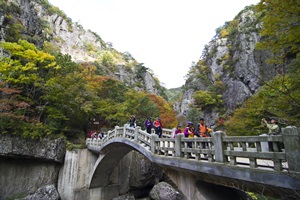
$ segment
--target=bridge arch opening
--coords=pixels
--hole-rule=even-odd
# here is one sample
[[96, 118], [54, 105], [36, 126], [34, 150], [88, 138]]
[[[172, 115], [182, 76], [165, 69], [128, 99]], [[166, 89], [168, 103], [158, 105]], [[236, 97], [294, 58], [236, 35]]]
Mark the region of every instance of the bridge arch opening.
[[104, 146], [99, 149], [100, 155], [95, 164], [89, 183], [89, 189], [103, 187], [110, 185], [111, 183], [110, 177], [115, 167], [118, 166], [119, 162], [130, 152], [134, 150], [140, 153], [150, 160], [151, 162], [152, 160], [152, 155], [145, 148], [138, 144], [131, 141], [119, 138], [116, 138], [111, 140], [104, 145]]

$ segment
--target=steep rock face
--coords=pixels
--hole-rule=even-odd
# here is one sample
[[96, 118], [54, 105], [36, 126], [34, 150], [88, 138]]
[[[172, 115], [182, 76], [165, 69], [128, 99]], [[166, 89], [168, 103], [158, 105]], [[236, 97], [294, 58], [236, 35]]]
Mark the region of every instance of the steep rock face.
[[[209, 87], [213, 86], [217, 81], [222, 82], [222, 86], [223, 88], [221, 92], [223, 104], [226, 110], [225, 114], [229, 114], [247, 99], [257, 92], [263, 81], [269, 80], [277, 74], [274, 66], [268, 64], [264, 61], [268, 58], [268, 52], [259, 51], [255, 49], [255, 46], [261, 39], [258, 33], [261, 25], [256, 17], [256, 13], [249, 6], [237, 16], [231, 23], [237, 23], [235, 32], [232, 33], [225, 37], [219, 35], [208, 44], [202, 57], [202, 59], [209, 70], [205, 75], [209, 81], [199, 78], [198, 74], [201, 70], [201, 66], [195, 66], [194, 73], [191, 74], [187, 80], [185, 86], [186, 90], [184, 93], [178, 112], [182, 114], [188, 113], [190, 109], [189, 105], [193, 100], [192, 96], [196, 90], [200, 90], [209, 91]], [[219, 114], [217, 109], [209, 110], [202, 109], [202, 115], [209, 124], [215, 124], [215, 122], [218, 118]]]
[[60, 167], [58, 163], [41, 161], [42, 160], [29, 159], [17, 158], [19, 159], [4, 157], [0, 157], [0, 199], [10, 198], [15, 197], [22, 195], [22, 197], [35, 193], [40, 187], [44, 187], [50, 185], [56, 185], [57, 183], [58, 172]]
[[36, 140], [28, 139], [10, 135], [0, 135], [0, 156], [12, 157], [33, 158], [37, 159], [57, 162], [61, 163], [64, 161], [64, 157], [66, 149], [64, 141], [62, 139], [50, 140], [51, 139]]
[[193, 99], [192, 96], [193, 95], [195, 91], [196, 90], [191, 88], [189, 89], [188, 89], [184, 92], [181, 103], [180, 108], [180, 110], [182, 114], [186, 115], [189, 109], [189, 105], [193, 103]]
[[145, 84], [145, 88], [147, 92], [155, 94], [159, 94], [159, 92], [156, 87], [157, 84], [156, 83], [154, 79], [153, 78], [152, 74], [148, 72], [146, 72], [143, 79]]
[[28, 199], [32, 199], [33, 197], [42, 195], [43, 191], [51, 191], [53, 199], [57, 199], [54, 195], [58, 193], [50, 186], [52, 185], [56, 186], [59, 169], [62, 162], [63, 162], [66, 149], [65, 144], [61, 139], [53, 140], [46, 139], [38, 140], [26, 139], [15, 136], [1, 134], [0, 137], [0, 199], [9, 198], [20, 196], [32, 195], [34, 196], [28, 196]]

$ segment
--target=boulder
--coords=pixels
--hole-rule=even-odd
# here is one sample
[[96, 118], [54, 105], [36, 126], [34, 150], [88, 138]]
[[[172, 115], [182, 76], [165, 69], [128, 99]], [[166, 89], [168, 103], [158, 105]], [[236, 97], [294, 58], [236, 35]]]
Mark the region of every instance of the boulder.
[[136, 152], [132, 152], [131, 164], [130, 179], [130, 186], [132, 189], [135, 188], [144, 188], [148, 186], [152, 186], [159, 182], [163, 176], [163, 172], [161, 168], [157, 165], [148, 160], [148, 158], [147, 158], [141, 154]]
[[42, 187], [37, 190], [34, 194], [28, 195], [27, 197], [20, 199], [23, 200], [59, 200], [60, 198], [59, 194], [54, 185], [49, 185]]
[[182, 195], [175, 189], [169, 184], [165, 182], [161, 182], [157, 184], [156, 184], [150, 192], [150, 198], [156, 200], [179, 200], [183, 199]]

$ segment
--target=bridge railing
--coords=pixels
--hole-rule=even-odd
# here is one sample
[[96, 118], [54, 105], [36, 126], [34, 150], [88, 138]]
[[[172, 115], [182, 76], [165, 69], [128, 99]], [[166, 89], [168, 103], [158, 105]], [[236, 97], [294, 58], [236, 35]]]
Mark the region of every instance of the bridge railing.
[[[231, 165], [237, 165], [240, 158], [248, 159], [249, 164], [251, 168], [264, 167], [268, 168], [272, 166], [276, 171], [281, 171], [289, 166], [286, 165], [286, 152], [280, 152], [278, 148], [279, 144], [283, 144], [283, 137], [278, 135], [279, 136], [256, 136], [240, 137], [236, 136], [230, 137], [223, 137], [223, 142], [224, 148], [223, 155], [225, 161], [229, 161]], [[273, 152], [266, 151], [268, 150], [262, 148], [262, 144], [268, 144], [268, 142], [273, 142]], [[262, 162], [267, 161], [269, 162]]]
[[[134, 141], [142, 145], [155, 155], [170, 157], [177, 157], [195, 160], [199, 162], [219, 162], [230, 165], [264, 169], [268, 170], [272, 169], [276, 171], [291, 170], [296, 172], [300, 171], [300, 165], [297, 160], [300, 156], [300, 130], [297, 128], [286, 130], [283, 135], [273, 136], [228, 136], [223, 132], [214, 132], [213, 137], [205, 138], [186, 138], [181, 134], [176, 135], [176, 138], [172, 137], [172, 130], [168, 129], [161, 139], [155, 134], [149, 134], [138, 127], [134, 128], [127, 127], [117, 127], [112, 131], [108, 132], [107, 136], [102, 140], [97, 140], [87, 139], [87, 143], [88, 147], [100, 146], [112, 138], [126, 138]], [[273, 143], [273, 151], [269, 151], [266, 147], [269, 143]], [[283, 145], [287, 148], [279, 148], [279, 145]]]
[[[167, 129], [163, 128], [162, 131], [162, 137], [165, 138], [169, 138], [173, 137], [173, 136], [175, 129]], [[155, 130], [153, 129], [151, 129], [151, 134], [155, 134]]]

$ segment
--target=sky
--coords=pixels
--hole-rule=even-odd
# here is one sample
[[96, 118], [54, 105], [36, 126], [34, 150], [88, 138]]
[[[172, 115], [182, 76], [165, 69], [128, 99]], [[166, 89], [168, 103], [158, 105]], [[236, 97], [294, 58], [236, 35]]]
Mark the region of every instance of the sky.
[[128, 52], [140, 63], [144, 63], [144, 66], [152, 70], [154, 74], [160, 81], [163, 86], [169, 89], [182, 86], [185, 82], [185, 77], [193, 63], [198, 61], [204, 48], [215, 35], [215, 30], [227, 21], [231, 21], [246, 5], [257, 4], [260, 0], [48, 0], [52, 5], [57, 7], [65, 13], [72, 21], [80, 24], [85, 28], [97, 33], [105, 42], [110, 42], [117, 51], [122, 52]]

